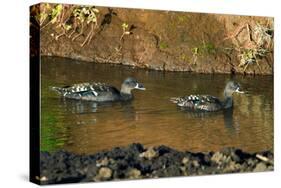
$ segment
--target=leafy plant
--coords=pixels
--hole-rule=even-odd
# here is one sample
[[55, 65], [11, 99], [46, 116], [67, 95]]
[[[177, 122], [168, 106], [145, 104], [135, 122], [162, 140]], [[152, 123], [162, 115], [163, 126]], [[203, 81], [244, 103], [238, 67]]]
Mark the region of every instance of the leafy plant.
[[128, 24], [124, 22], [121, 26], [123, 31], [122, 36], [121, 34], [120, 41], [121, 41], [125, 35], [130, 35], [131, 33], [129, 30], [129, 25]]
[[[49, 20], [45, 25], [40, 28], [43, 29], [51, 23], [53, 24], [57, 23], [58, 19], [58, 18], [61, 14], [63, 10], [63, 5], [59, 4], [57, 5], [56, 5], [52, 8], [46, 9], [44, 9], [49, 11], [48, 15], [44, 10], [44, 14], [47, 14], [49, 18]], [[44, 5], [43, 3], [42, 7]], [[47, 4], [46, 6], [48, 6]]]
[[48, 13], [51, 8], [51, 6], [47, 3], [45, 4], [41, 4], [40, 3], [39, 8], [37, 11], [36, 9], [33, 11], [36, 11], [35, 16], [34, 15], [35, 19], [40, 26], [42, 26], [45, 21], [48, 17]]
[[[66, 21], [60, 25], [63, 29], [63, 32], [59, 35], [56, 37], [56, 41], [60, 37], [67, 34], [67, 32], [71, 32], [68, 36], [68, 38], [72, 38], [72, 41], [74, 41], [79, 37], [83, 35], [86, 29], [86, 27], [90, 27], [90, 29], [86, 37], [82, 43], [81, 42], [81, 47], [88, 43], [89, 44], [92, 39], [94, 35], [94, 31], [98, 26], [98, 16], [99, 10], [93, 6], [75, 6], [73, 10], [70, 17], [66, 19]], [[72, 16], [74, 20], [73, 20], [72, 24], [67, 24], [67, 22]], [[73, 34], [78, 33], [75, 35]]]
[[61, 4], [59, 4], [55, 6], [52, 10], [50, 15], [51, 19], [51, 21], [50, 22], [54, 24], [55, 23], [56, 23], [60, 14], [62, 13], [63, 7]]
[[195, 47], [191, 49], [193, 55], [199, 55], [199, 48], [197, 47]]
[[209, 42], [210, 43], [203, 43], [201, 47], [198, 47], [204, 52], [202, 53], [213, 54], [216, 52], [216, 47], [213, 45], [215, 44], [213, 44]]
[[266, 56], [266, 55], [268, 52], [268, 51], [262, 48], [258, 48], [260, 49], [245, 49], [241, 50], [240, 55], [239, 53], [240, 60], [240, 64], [237, 66], [242, 67], [244, 67], [243, 71], [245, 71], [247, 69], [248, 65], [254, 64], [258, 64], [257, 65], [261, 72], [260, 64], [259, 66], [259, 60]]

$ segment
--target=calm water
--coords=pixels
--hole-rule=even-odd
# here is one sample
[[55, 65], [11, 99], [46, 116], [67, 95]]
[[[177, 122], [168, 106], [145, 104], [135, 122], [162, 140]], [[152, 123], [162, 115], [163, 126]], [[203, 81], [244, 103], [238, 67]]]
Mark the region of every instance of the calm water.
[[[209, 94], [221, 97], [226, 82], [230, 79], [230, 75], [208, 75], [184, 73], [167, 73], [138, 69], [134, 69], [124, 66], [116, 66], [105, 64], [86, 63], [62, 58], [51, 58], [43, 57], [41, 64], [42, 94], [41, 139], [41, 150], [52, 151], [62, 149], [77, 153], [92, 153], [118, 146], [126, 146], [131, 143], [136, 142], [149, 146], [159, 145], [163, 144], [180, 150], [201, 151], [219, 150], [224, 147], [237, 147], [250, 152], [273, 149], [273, 80], [272, 76], [248, 77], [237, 76], [232, 79], [239, 82], [247, 94], [242, 95], [234, 94], [234, 107], [232, 111], [204, 114], [187, 113], [178, 108], [169, 101], [169, 97], [191, 94]], [[147, 91], [134, 91], [135, 100], [128, 103], [117, 103], [102, 105], [98, 105], [92, 102], [85, 102], [73, 100], [64, 100], [48, 89], [52, 86], [59, 86], [76, 83], [94, 81], [107, 83], [115, 86], [119, 89], [123, 79], [129, 76], [133, 76], [146, 86]]]

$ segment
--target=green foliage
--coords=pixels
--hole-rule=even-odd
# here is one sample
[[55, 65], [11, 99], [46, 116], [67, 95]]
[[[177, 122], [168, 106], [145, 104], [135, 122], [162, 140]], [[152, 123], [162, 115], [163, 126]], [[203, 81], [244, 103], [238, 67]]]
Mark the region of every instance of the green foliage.
[[65, 30], [68, 31], [71, 29], [72, 29], [72, 25], [70, 24], [64, 24], [62, 25]]
[[59, 4], [55, 6], [51, 11], [50, 17], [51, 19], [51, 23], [53, 23], [53, 24], [57, 22], [58, 18], [58, 16], [62, 13], [63, 7], [61, 4]]
[[253, 49], [246, 49], [242, 51], [240, 55], [239, 55], [241, 59], [240, 60], [240, 65], [238, 66], [245, 66], [247, 64], [252, 64], [256, 63], [256, 57], [255, 53]]
[[[56, 28], [60, 28], [61, 32], [56, 35], [51, 33], [51, 36], [54, 36], [56, 40], [63, 36], [68, 36], [68, 38], [72, 38], [72, 41], [81, 36], [83, 36], [84, 32], [87, 31], [86, 37], [81, 45], [83, 46], [91, 41], [93, 37], [95, 28], [99, 27], [98, 26], [98, 16], [99, 10], [93, 6], [74, 6], [59, 4], [51, 5], [48, 3], [42, 3], [37, 6], [33, 6], [31, 10], [31, 14], [39, 25], [41, 30], [50, 24], [55, 24]], [[78, 34], [74, 34], [78, 32]]]
[[169, 47], [167, 43], [164, 41], [160, 41], [159, 46], [160, 49], [163, 50]]
[[213, 43], [210, 42], [206, 43], [204, 42], [198, 46], [191, 49], [192, 54], [195, 55], [204, 55], [215, 54], [217, 50], [217, 49]]
[[74, 9], [72, 13], [74, 17], [82, 23], [86, 22], [88, 24], [92, 23], [96, 24], [97, 22], [97, 15], [99, 12], [99, 10], [92, 6], [79, 6]]
[[199, 55], [199, 48], [197, 47], [195, 47], [191, 49], [192, 54], [195, 55]]
[[120, 38], [120, 42], [122, 40], [125, 35], [130, 35], [131, 33], [129, 30], [129, 25], [128, 24], [124, 22], [124, 24], [123, 22], [121, 26], [123, 31], [123, 32]]
[[248, 40], [242, 44], [236, 44], [235, 47], [228, 48], [224, 48], [230, 52], [234, 50], [238, 52], [238, 57], [241, 63], [237, 66], [240, 67], [244, 67], [243, 72], [247, 69], [248, 65], [257, 65], [261, 72], [261, 69], [259, 63], [259, 62], [262, 58], [266, 57], [269, 52], [272, 51], [273, 47], [273, 38], [274, 30], [268, 25], [270, 25], [268, 21], [266, 25], [264, 25], [257, 23], [253, 24], [252, 26], [248, 23], [238, 27], [234, 33], [236, 33], [225, 39], [228, 39], [235, 38], [237, 41], [237, 38], [243, 29], [247, 29], [248, 35]]
[[240, 59], [240, 64], [237, 66], [242, 67], [244, 67], [244, 72], [247, 69], [248, 65], [255, 64], [257, 64], [260, 70], [261, 70], [260, 66], [258, 62], [261, 59], [266, 56], [269, 51], [265, 49], [261, 48], [251, 48], [249, 49], [243, 49], [241, 50], [239, 55]]
[[188, 55], [187, 55], [183, 53], [183, 54], [180, 55], [180, 59], [185, 62], [189, 62], [189, 58]]
[[177, 17], [177, 22], [178, 20], [179, 24], [183, 24], [184, 22], [188, 21], [188, 15], [184, 14], [179, 14]]
[[209, 43], [211, 42], [207, 43], [203, 43], [203, 45], [201, 47], [202, 51], [207, 54], [212, 54], [216, 53], [216, 48], [213, 43]]
[[127, 30], [129, 25], [126, 23], [124, 23], [121, 25], [124, 32], [125, 31]]
[[45, 21], [48, 17], [49, 16], [48, 12], [52, 9], [51, 8], [50, 4], [46, 3], [44, 4], [40, 4], [39, 7], [35, 7], [35, 5], [32, 9], [32, 14], [33, 14], [35, 19], [40, 26], [42, 26]]

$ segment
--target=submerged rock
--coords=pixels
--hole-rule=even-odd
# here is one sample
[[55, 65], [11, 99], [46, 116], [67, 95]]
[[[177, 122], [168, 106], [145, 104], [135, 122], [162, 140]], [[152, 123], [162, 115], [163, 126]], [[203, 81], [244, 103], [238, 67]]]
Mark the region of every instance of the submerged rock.
[[128, 179], [153, 178], [162, 177], [197, 175], [215, 174], [241, 172], [256, 172], [273, 170], [273, 153], [269, 151], [252, 154], [244, 152], [238, 149], [232, 148], [225, 149], [221, 151], [201, 153], [183, 152], [175, 150], [166, 146], [144, 148], [141, 144], [132, 144], [127, 147], [118, 147], [111, 150], [97, 153], [93, 155], [78, 155], [63, 151], [59, 151], [51, 153], [45, 152], [41, 152], [40, 171], [40, 176], [36, 177], [43, 184], [78, 182], [101, 181]]

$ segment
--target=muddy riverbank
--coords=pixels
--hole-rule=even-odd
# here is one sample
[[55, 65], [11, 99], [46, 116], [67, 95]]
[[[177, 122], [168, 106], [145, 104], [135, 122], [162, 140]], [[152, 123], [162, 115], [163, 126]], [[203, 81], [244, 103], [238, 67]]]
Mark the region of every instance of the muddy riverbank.
[[[202, 73], [227, 73], [258, 74], [269, 75], [273, 74], [273, 18], [262, 17], [193, 13], [189, 13], [169, 11], [158, 11], [139, 9], [128, 9], [116, 8], [96, 7], [95, 11], [95, 21], [89, 20], [89, 24], [79, 25], [81, 18], [77, 16], [77, 12], [82, 11], [83, 7], [68, 5], [58, 6], [53, 5], [49, 6], [41, 6], [38, 14], [37, 8], [31, 9], [31, 34], [40, 34], [40, 55], [65, 57], [80, 60], [91, 62], [120, 64], [156, 70], [173, 71], [186, 71]], [[40, 20], [36, 22], [37, 15], [48, 13], [57, 12], [44, 21]], [[36, 53], [36, 49], [32, 49], [33, 44], [31, 44], [31, 53]], [[35, 26], [40, 22], [41, 26]], [[35, 43], [34, 48], [39, 47]], [[34, 41], [31, 36], [31, 41]]]
[[62, 183], [115, 180], [134, 179], [155, 178], [177, 176], [185, 176], [204, 175], [228, 173], [247, 172], [273, 171], [273, 151], [268, 151], [253, 153], [246, 153], [239, 149], [231, 148], [227, 148], [223, 150], [215, 152], [194, 153], [192, 152], [183, 152], [175, 150], [166, 146], [150, 147], [147, 148], [140, 144], [132, 144], [127, 147], [117, 147], [108, 151], [104, 151], [91, 155], [79, 155], [63, 151], [59, 151], [51, 153], [45, 152], [41, 152], [40, 158], [41, 162], [41, 176], [36, 178], [44, 184]]

